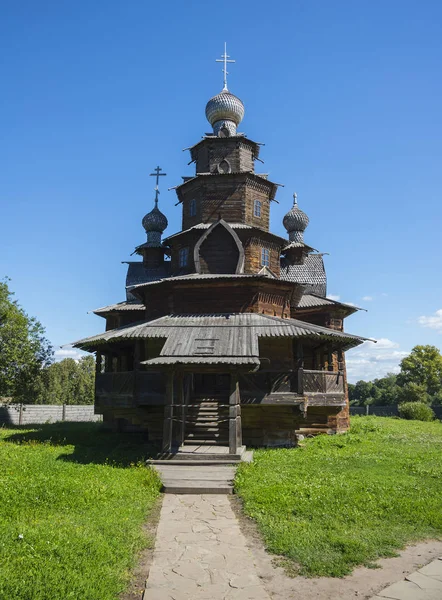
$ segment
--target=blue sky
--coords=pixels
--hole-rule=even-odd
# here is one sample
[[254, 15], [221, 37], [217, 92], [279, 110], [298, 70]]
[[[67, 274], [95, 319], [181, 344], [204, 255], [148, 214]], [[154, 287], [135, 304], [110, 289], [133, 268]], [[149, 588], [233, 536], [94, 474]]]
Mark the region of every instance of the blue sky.
[[21, 304], [42, 322], [56, 347], [102, 330], [105, 321], [86, 312], [124, 298], [125, 264], [136, 245], [146, 240], [140, 221], [153, 204], [153, 180], [148, 175], [158, 163], [168, 173], [162, 182], [161, 207], [169, 219], [168, 235], [180, 229], [180, 211], [174, 193], [165, 191], [192, 173], [188, 154], [181, 150], [197, 142], [209, 128], [204, 115], [205, 103], [222, 88], [221, 66], [213, 61], [222, 53], [224, 40], [236, 64], [230, 67], [229, 87], [245, 104], [246, 114], [240, 129], [253, 139], [264, 143], [261, 170], [283, 185], [272, 208], [272, 231], [283, 234], [282, 217], [291, 205], [293, 190], [310, 219], [305, 241], [327, 255], [328, 294], [369, 309], [347, 319], [346, 330], [381, 340], [376, 346], [367, 344], [347, 354], [350, 379], [373, 378], [396, 368], [400, 359], [417, 343], [441, 346], [442, 322], [441, 238], [442, 130], [442, 3], [438, 1], [376, 0], [369, 2], [315, 0], [292, 2], [239, 1], [235, 3], [118, 1], [4, 1], [0, 3], [0, 203], [1, 207], [0, 276], [7, 275]]

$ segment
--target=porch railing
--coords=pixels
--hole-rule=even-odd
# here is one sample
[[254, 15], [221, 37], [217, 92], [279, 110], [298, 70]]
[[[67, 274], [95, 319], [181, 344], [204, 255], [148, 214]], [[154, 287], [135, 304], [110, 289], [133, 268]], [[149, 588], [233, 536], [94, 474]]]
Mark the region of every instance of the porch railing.
[[302, 396], [316, 394], [344, 394], [344, 381], [342, 372], [332, 372], [328, 371], [300, 369], [296, 371], [278, 372], [260, 372], [241, 376], [240, 381], [241, 397], [245, 399], [256, 398], [268, 396], [290, 394]]
[[314, 394], [344, 394], [344, 378], [342, 372], [314, 370], [303, 370], [302, 378], [303, 382], [303, 391], [305, 395]]

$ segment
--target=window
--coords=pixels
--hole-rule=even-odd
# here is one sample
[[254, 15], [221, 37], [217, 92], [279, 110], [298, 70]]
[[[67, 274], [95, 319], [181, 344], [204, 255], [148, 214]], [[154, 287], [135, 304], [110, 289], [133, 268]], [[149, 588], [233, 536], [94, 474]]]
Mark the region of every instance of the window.
[[185, 248], [181, 248], [179, 251], [179, 267], [183, 267], [187, 266], [188, 260], [188, 249], [186, 246]]
[[262, 248], [261, 253], [261, 265], [269, 267], [270, 265], [270, 253], [269, 249], [265, 248]]
[[254, 216], [260, 218], [261, 216], [261, 212], [262, 204], [260, 200], [255, 200], [254, 203]]
[[189, 210], [189, 214], [191, 217], [196, 216], [196, 200], [194, 199], [193, 198], [190, 202]]

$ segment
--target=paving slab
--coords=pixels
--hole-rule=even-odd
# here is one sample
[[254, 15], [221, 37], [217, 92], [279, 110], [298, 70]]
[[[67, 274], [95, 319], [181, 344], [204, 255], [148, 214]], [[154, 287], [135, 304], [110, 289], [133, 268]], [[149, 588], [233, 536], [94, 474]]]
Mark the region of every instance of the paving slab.
[[415, 572], [409, 575], [403, 580], [387, 587], [369, 600], [442, 600], [442, 559], [437, 559]]
[[233, 482], [235, 475], [236, 467], [221, 465], [206, 466], [192, 465], [194, 466], [182, 465], [178, 466], [170, 464], [163, 464], [153, 466], [159, 473], [163, 486], [163, 492], [167, 493], [184, 494], [233, 494]]
[[221, 494], [192, 496], [169, 494], [164, 497], [155, 545], [153, 560], [144, 594], [142, 600], [271, 600], [257, 572], [253, 556], [240, 529], [239, 523], [226, 496]]

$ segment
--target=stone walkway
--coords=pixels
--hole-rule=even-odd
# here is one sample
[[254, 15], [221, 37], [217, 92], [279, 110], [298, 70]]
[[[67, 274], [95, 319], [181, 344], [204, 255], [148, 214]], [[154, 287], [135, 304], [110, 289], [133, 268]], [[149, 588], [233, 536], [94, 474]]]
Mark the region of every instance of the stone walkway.
[[442, 557], [435, 560], [408, 576], [404, 580], [389, 586], [370, 599], [373, 600], [442, 600]]
[[256, 572], [254, 561], [229, 502], [228, 495], [179, 495], [169, 494], [164, 496], [155, 545], [153, 560], [143, 600], [271, 600]]
[[[431, 552], [426, 554], [424, 550], [425, 544], [417, 545], [415, 553], [408, 551], [413, 556], [404, 563], [402, 558], [382, 559], [383, 567], [379, 572], [359, 567], [353, 575], [342, 579], [317, 578], [311, 579], [300, 577], [294, 579], [288, 578], [280, 567], [275, 568], [270, 557], [259, 544], [255, 547], [246, 541], [227, 495], [213, 494], [185, 495], [165, 494], [163, 501], [152, 563], [143, 600], [271, 600], [325, 600], [352, 599], [356, 596], [372, 600], [442, 600], [442, 557], [433, 561], [397, 582], [372, 595], [378, 589], [408, 573], [421, 564], [420, 556], [430, 560]], [[432, 556], [439, 556], [441, 549], [437, 541]]]

